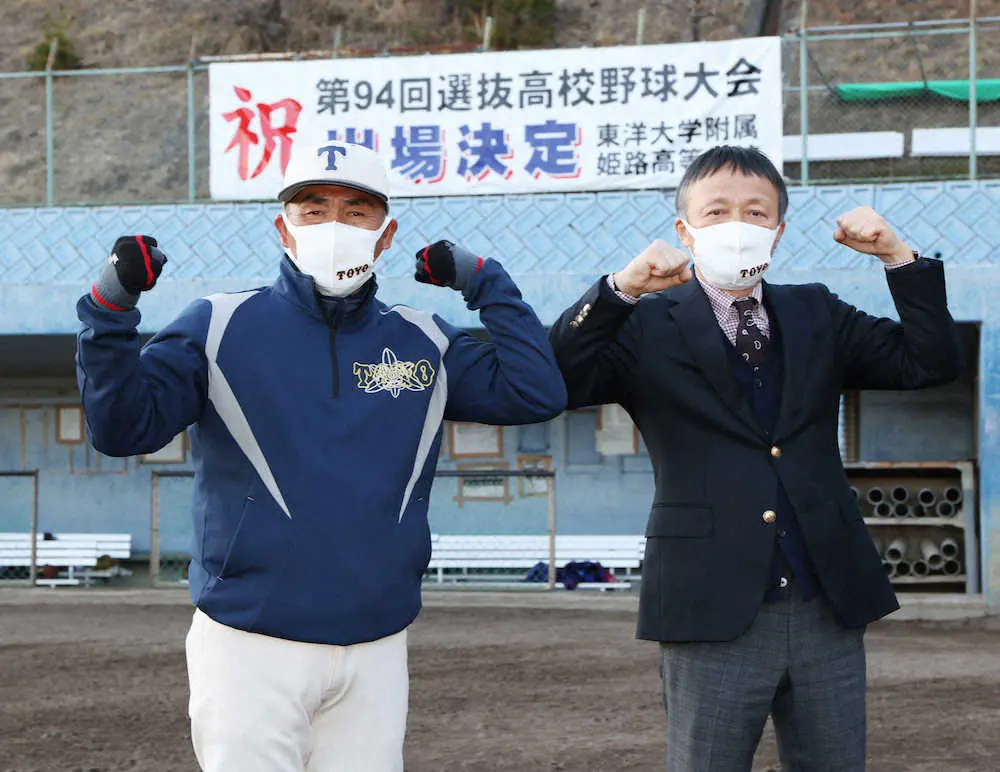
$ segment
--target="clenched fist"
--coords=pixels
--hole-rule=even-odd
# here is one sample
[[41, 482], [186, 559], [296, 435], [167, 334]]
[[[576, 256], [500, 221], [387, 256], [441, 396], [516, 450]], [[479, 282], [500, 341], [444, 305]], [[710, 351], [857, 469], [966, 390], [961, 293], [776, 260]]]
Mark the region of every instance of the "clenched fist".
[[473, 275], [483, 266], [484, 260], [463, 247], [447, 240], [441, 240], [416, 252], [416, 268], [414, 277], [418, 282], [449, 287], [464, 292]]
[[834, 237], [836, 241], [857, 251], [875, 256], [887, 265], [891, 265], [910, 261], [914, 258], [910, 247], [901, 240], [893, 228], [876, 212], [869, 206], [860, 206], [838, 217]]
[[693, 275], [689, 265], [690, 257], [688, 253], [670, 245], [662, 239], [656, 239], [623, 269], [613, 275], [614, 282], [620, 291], [634, 297], [663, 290], [686, 283], [692, 279]]
[[150, 290], [154, 287], [167, 259], [159, 248], [155, 238], [143, 235], [121, 237], [117, 240], [102, 272], [91, 288], [91, 296], [101, 306], [119, 311], [125, 311], [134, 307], [141, 292]]

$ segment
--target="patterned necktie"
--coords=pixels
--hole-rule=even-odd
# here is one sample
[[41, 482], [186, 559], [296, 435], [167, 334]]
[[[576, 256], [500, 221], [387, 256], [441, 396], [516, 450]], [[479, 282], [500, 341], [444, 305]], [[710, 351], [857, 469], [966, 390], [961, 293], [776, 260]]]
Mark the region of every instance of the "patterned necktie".
[[753, 312], [757, 302], [755, 298], [747, 297], [733, 301], [733, 305], [737, 311], [739, 319], [735, 342], [735, 346], [738, 353], [747, 363], [755, 369], [760, 366], [767, 354], [768, 341], [758, 326], [753, 316]]

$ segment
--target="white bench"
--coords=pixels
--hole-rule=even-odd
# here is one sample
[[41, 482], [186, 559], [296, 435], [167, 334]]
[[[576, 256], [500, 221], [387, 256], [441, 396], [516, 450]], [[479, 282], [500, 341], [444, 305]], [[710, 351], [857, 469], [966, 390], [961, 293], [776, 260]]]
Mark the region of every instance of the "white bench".
[[[881, 132], [866, 132], [818, 134], [808, 134], [806, 153], [810, 162], [894, 158], [901, 158], [904, 154], [904, 136], [902, 132], [883, 131]], [[800, 162], [803, 156], [801, 135], [785, 135], [783, 139], [783, 157], [786, 162]]]
[[[530, 569], [539, 562], [549, 562], [549, 535], [488, 535], [432, 534], [432, 555], [428, 568], [436, 573], [438, 584], [446, 580], [467, 580], [475, 576], [468, 574], [470, 570], [501, 570]], [[614, 573], [624, 569], [626, 581], [611, 583], [582, 583], [577, 587], [614, 587], [629, 588], [633, 569], [639, 568], [643, 557], [645, 537], [634, 535], [586, 535], [560, 534], [556, 536], [555, 559], [557, 567], [573, 561], [596, 561]], [[448, 570], [461, 572], [446, 576]]]
[[85, 543], [93, 541], [98, 551], [98, 565], [94, 568], [86, 568], [81, 574], [88, 585], [93, 579], [102, 579], [106, 580], [118, 576], [129, 576], [133, 573], [120, 565], [120, 561], [130, 559], [132, 538], [131, 533], [96, 533], [92, 534], [59, 532], [52, 535], [57, 540], [70, 540]]
[[131, 555], [131, 549], [132, 535], [128, 533], [123, 534], [73, 533], [58, 532], [53, 534], [55, 540], [93, 541], [101, 554], [116, 559], [129, 559]]
[[[42, 570], [47, 566], [55, 568], [61, 574], [65, 571], [65, 576], [45, 577], [40, 570], [36, 578], [36, 584], [49, 586], [64, 585], [79, 585], [85, 580], [76, 573], [78, 569], [87, 569], [96, 567], [100, 556], [94, 542], [62, 541], [53, 540], [49, 541], [39, 538], [35, 544], [35, 565]], [[2, 534], [0, 540], [0, 567], [17, 567], [30, 568], [32, 543], [30, 534]]]
[[[952, 128], [912, 129], [911, 156], [932, 157], [954, 157], [968, 156], [970, 152], [970, 131], [968, 127]], [[976, 155], [1000, 155], [1000, 128], [992, 127], [978, 127], [976, 131]]]
[[[131, 557], [131, 534], [95, 534], [59, 533], [47, 541], [42, 533], [35, 538], [35, 564], [37, 568], [53, 567], [66, 576], [45, 577], [38, 572], [36, 584], [49, 586], [90, 584], [96, 577], [105, 579], [119, 575], [127, 575], [131, 573], [117, 565], [117, 561]], [[30, 567], [32, 539], [30, 533], [0, 533], [0, 567]]]

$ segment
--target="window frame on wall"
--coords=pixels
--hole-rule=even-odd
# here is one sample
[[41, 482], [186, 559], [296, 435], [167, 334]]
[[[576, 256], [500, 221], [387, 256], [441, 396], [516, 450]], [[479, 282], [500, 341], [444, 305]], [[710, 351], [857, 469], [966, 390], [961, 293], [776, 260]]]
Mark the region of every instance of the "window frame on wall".
[[[589, 407], [564, 412], [563, 424], [564, 446], [563, 452], [565, 459], [565, 465], [567, 473], [588, 473], [604, 468], [606, 459], [596, 448], [596, 430], [598, 411], [597, 407]], [[572, 460], [572, 447], [571, 436], [575, 430], [571, 427], [578, 418], [584, 416], [593, 416], [594, 429], [591, 435], [594, 460], [581, 462]]]
[[[637, 427], [625, 409], [616, 403], [600, 405], [598, 411], [595, 444], [598, 453], [604, 457], [613, 456], [624, 457], [637, 455], [639, 451], [639, 437]], [[606, 420], [610, 425], [612, 416], [618, 417], [624, 414], [631, 429], [631, 450], [627, 452], [605, 452], [602, 448], [602, 434]], [[616, 421], [617, 424], [623, 424], [623, 421]]]
[[[476, 495], [471, 496], [467, 494], [467, 483], [466, 478], [460, 476], [456, 478], [458, 486], [457, 494], [453, 498], [460, 508], [464, 507], [466, 502], [501, 502], [506, 505], [513, 501], [510, 491], [510, 477], [504, 475], [501, 480], [503, 490], [502, 494], [486, 496]], [[492, 463], [486, 462], [458, 464], [457, 468], [458, 472], [477, 470], [506, 472], [510, 470], [510, 463], [506, 461]]]
[[[449, 421], [448, 426], [448, 445], [449, 459], [454, 460], [476, 458], [503, 458], [503, 429], [499, 426], [492, 426], [471, 422], [463, 422]], [[491, 441], [488, 449], [483, 445], [481, 449], [467, 450], [461, 450], [461, 439], [462, 427], [475, 427], [478, 434], [484, 437], [490, 432], [494, 433], [495, 444]]]
[[[60, 404], [55, 406], [56, 418], [56, 441], [61, 444], [70, 445], [84, 444], [86, 441], [86, 435], [83, 409], [81, 405], [65, 404]], [[64, 413], [71, 412], [76, 414], [74, 418], [68, 420], [69, 425], [76, 425], [76, 432], [68, 437], [64, 435]]]
[[542, 456], [549, 455], [551, 451], [551, 440], [550, 435], [552, 421], [517, 426], [517, 454], [528, 456]]
[[189, 449], [189, 443], [186, 431], [182, 431], [162, 448], [152, 453], [140, 455], [139, 460], [143, 465], [158, 464], [182, 464], [186, 462]]
[[622, 467], [623, 474], [651, 474], [653, 471], [652, 461], [649, 455], [648, 449], [640, 432], [636, 425], [635, 432], [637, 450], [635, 455], [630, 455], [620, 456]]
[[[551, 478], [534, 478], [518, 477], [518, 494], [519, 498], [544, 497], [549, 496], [549, 485], [551, 485]], [[552, 458], [548, 455], [519, 455], [517, 459], [517, 467], [520, 472], [532, 469], [552, 471]], [[543, 490], [531, 490], [529, 489], [539, 482], [543, 484]]]

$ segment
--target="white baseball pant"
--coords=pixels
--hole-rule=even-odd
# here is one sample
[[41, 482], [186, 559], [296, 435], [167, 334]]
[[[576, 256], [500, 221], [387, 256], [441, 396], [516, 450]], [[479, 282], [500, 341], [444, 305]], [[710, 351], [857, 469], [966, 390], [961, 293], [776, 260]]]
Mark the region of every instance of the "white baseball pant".
[[194, 751], [203, 772], [401, 772], [408, 701], [407, 630], [370, 643], [340, 646], [296, 642], [242, 631], [220, 624], [197, 609], [186, 642], [190, 695], [189, 710]]

